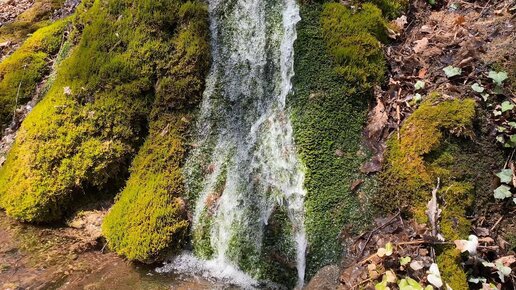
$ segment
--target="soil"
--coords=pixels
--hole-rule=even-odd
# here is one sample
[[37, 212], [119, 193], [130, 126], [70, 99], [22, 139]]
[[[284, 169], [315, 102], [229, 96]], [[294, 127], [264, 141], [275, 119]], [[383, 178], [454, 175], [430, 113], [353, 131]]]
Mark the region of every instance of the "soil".
[[223, 285], [197, 277], [160, 274], [154, 271], [157, 265], [134, 264], [105, 249], [103, 241], [100, 235], [100, 227], [105, 211], [86, 211], [79, 214], [66, 225], [58, 226], [37, 226], [20, 223], [9, 218], [0, 211], [0, 290], [33, 289], [107, 289], [111, 290], [142, 289], [223, 289]]

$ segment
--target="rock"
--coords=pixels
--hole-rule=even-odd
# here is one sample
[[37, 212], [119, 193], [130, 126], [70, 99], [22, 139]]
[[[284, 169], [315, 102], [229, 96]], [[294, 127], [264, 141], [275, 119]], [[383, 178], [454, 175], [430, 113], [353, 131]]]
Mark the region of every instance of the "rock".
[[328, 265], [319, 270], [306, 286], [304, 289], [307, 290], [330, 290], [338, 289], [340, 285], [339, 279], [340, 271], [338, 265]]

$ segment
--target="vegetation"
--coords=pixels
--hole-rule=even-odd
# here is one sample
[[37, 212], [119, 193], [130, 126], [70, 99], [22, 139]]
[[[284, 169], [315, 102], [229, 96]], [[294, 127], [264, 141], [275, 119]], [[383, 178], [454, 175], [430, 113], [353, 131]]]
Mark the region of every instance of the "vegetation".
[[[357, 195], [350, 190], [350, 186], [354, 180], [365, 177], [357, 170], [367, 157], [360, 147], [362, 130], [366, 119], [367, 105], [371, 93], [370, 89], [384, 79], [386, 65], [380, 40], [386, 39], [386, 23], [382, 16], [382, 11], [372, 4], [366, 3], [355, 11], [337, 3], [322, 4], [306, 4], [301, 6], [301, 21], [297, 28], [298, 39], [295, 45], [296, 55], [294, 85], [295, 94], [289, 98], [298, 152], [307, 169], [305, 183], [307, 194], [305, 202], [306, 216], [305, 224], [308, 238], [309, 248], [307, 259], [307, 278], [311, 277], [317, 270], [330, 263], [335, 263], [342, 253], [338, 237], [343, 225], [353, 223], [357, 231], [368, 219], [362, 207], [361, 193]], [[362, 187], [366, 193], [373, 184], [369, 179]]]
[[382, 11], [374, 5], [369, 3], [364, 3], [360, 8], [355, 11], [339, 3], [330, 3], [325, 5], [321, 15], [322, 33], [327, 43], [328, 50], [334, 58], [335, 64], [334, 70], [345, 82], [349, 84], [347, 88], [350, 94], [365, 92], [383, 80], [386, 72], [386, 63], [384, 57], [382, 46], [379, 40], [387, 41], [387, 24], [382, 15]]
[[0, 29], [0, 43], [7, 42], [14, 44], [21, 43], [32, 33], [39, 29], [49, 25], [51, 22], [51, 18], [54, 11], [64, 5], [65, 0], [36, 0], [31, 7], [19, 15], [17, 17], [14, 21], [1, 26]]
[[[475, 116], [475, 101], [471, 99], [460, 100], [456, 99], [446, 99], [433, 92], [405, 122], [400, 131], [400, 140], [394, 134], [388, 142], [387, 164], [382, 176], [384, 190], [383, 195], [393, 207], [407, 208], [420, 223], [427, 223], [427, 218], [426, 214], [427, 204], [431, 197], [432, 188], [436, 187], [437, 179], [441, 178], [441, 186], [438, 194], [447, 203], [441, 214], [440, 232], [448, 240], [455, 240], [468, 236], [471, 224], [465, 217], [467, 209], [473, 205], [473, 193], [474, 187], [471, 179], [464, 176], [461, 166], [473, 166], [470, 164], [459, 162], [461, 150], [455, 142], [451, 142], [447, 134], [458, 137], [473, 137], [473, 123]], [[448, 282], [453, 289], [467, 289], [465, 275], [457, 261], [460, 257], [453, 247], [444, 246], [440, 249], [441, 253], [438, 257], [439, 268], [443, 270], [443, 280]]]
[[0, 130], [2, 130], [4, 125], [9, 121], [17, 105], [25, 103], [31, 98], [35, 91], [38, 84], [49, 71], [50, 67], [49, 63], [51, 58], [57, 53], [63, 41], [63, 33], [65, 29], [69, 24], [69, 20], [60, 20], [51, 25], [40, 29], [36, 32], [14, 53], [0, 63]]
[[183, 176], [181, 168], [187, 150], [186, 133], [192, 118], [192, 110], [200, 100], [204, 85], [204, 74], [208, 71], [209, 57], [207, 10], [205, 5], [195, 2], [187, 2], [180, 7], [178, 14], [181, 25], [173, 42], [175, 49], [171, 60], [164, 68], [166, 76], [159, 81], [150, 122], [150, 133], [135, 159], [130, 170], [131, 174], [126, 186], [118, 197], [116, 202], [104, 220], [103, 232], [111, 248], [130, 259], [144, 261], [152, 261], [171, 250], [175, 249], [184, 244], [188, 235], [189, 223], [187, 216]]
[[70, 210], [71, 201], [93, 192], [103, 192], [115, 190], [124, 182], [129, 162], [147, 133], [147, 119], [155, 93], [155, 84], [170, 74], [171, 64], [191, 66], [187, 59], [172, 58], [175, 49], [191, 53], [197, 46], [188, 42], [191, 35], [187, 32], [178, 33], [182, 21], [199, 16], [198, 10], [184, 8], [195, 4], [182, 4], [178, 1], [167, 0], [153, 1], [139, 1], [113, 0], [106, 2], [97, 0], [84, 2], [73, 22], [76, 30], [73, 35], [83, 34], [77, 38], [79, 42], [59, 68], [57, 78], [47, 94], [22, 124], [15, 143], [4, 166], [0, 170], [0, 206], [6, 209], [7, 214], [21, 220], [35, 222], [47, 222], [59, 219]]

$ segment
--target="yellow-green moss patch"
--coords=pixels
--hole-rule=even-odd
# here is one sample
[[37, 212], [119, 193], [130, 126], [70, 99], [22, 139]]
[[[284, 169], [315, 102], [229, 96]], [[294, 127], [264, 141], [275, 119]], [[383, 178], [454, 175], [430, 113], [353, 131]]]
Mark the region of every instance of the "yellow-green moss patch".
[[69, 22], [68, 20], [60, 20], [49, 26], [42, 28], [37, 31], [29, 38], [25, 42], [17, 51], [0, 63], [0, 131], [11, 118], [16, 106], [24, 103], [30, 99], [34, 93], [37, 85], [49, 71], [51, 57], [57, 53], [63, 40], [63, 33]]
[[105, 192], [118, 190], [125, 180], [128, 165], [147, 133], [148, 118], [155, 95], [156, 83], [167, 76], [172, 65], [191, 65], [180, 59], [173, 59], [174, 53], [188, 38], [178, 36], [181, 21], [191, 16], [180, 16], [181, 0], [148, 0], [142, 1], [118, 0], [100, 1], [86, 1], [79, 9], [79, 14], [74, 20], [75, 34], [79, 42], [72, 50], [69, 57], [59, 66], [56, 79], [48, 93], [23, 122], [14, 145], [4, 165], [0, 170], [0, 207], [5, 208], [8, 215], [24, 221], [43, 222], [58, 220], [71, 209], [73, 200], [94, 192]]
[[371, 89], [373, 85], [382, 81], [386, 72], [386, 62], [384, 56], [381, 41], [387, 41], [386, 23], [381, 10], [373, 4], [365, 3], [355, 10], [349, 8], [339, 3], [329, 3], [324, 5], [324, 9], [321, 16], [322, 29], [323, 35], [327, 43], [328, 49], [335, 59], [336, 65], [334, 69], [348, 84], [348, 90], [352, 93], [358, 93]]
[[[436, 186], [438, 177], [441, 181], [438, 194], [443, 201], [441, 205], [442, 213], [440, 223], [440, 231], [447, 240], [464, 239], [469, 234], [470, 223], [465, 217], [467, 209], [473, 205], [474, 184], [472, 180], [464, 176], [457, 166], [458, 159], [462, 153], [460, 148], [457, 144], [473, 136], [473, 122], [476, 114], [475, 101], [471, 99], [462, 100], [445, 98], [435, 93], [428, 96], [418, 109], [406, 120], [401, 129], [399, 140], [395, 133], [387, 142], [386, 168], [382, 174], [383, 186], [382, 202], [384, 207], [395, 208], [399, 207], [407, 209], [420, 223], [428, 221], [425, 212], [427, 203], [431, 198], [432, 189]], [[455, 289], [467, 289], [466, 277], [460, 265], [460, 256], [449, 247], [444, 247], [438, 257], [438, 263], [442, 273], [443, 280]]]
[[208, 71], [209, 57], [207, 9], [204, 5], [197, 2], [186, 2], [179, 10], [182, 26], [174, 42], [175, 46], [174, 58], [164, 68], [170, 75], [159, 81], [150, 126], [150, 134], [135, 159], [130, 170], [131, 175], [124, 190], [120, 193], [115, 204], [106, 217], [103, 224], [103, 233], [112, 249], [132, 260], [149, 262], [184, 244], [188, 234], [189, 222], [187, 216], [187, 206], [184, 195], [182, 167], [187, 148], [186, 133], [192, 118], [192, 110], [200, 100], [204, 85], [204, 74]]

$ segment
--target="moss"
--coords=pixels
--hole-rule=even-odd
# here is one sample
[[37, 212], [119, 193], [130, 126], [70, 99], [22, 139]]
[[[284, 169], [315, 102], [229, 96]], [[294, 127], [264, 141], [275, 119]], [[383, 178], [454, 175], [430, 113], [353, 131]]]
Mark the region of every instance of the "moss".
[[[466, 175], [460, 167], [465, 166], [472, 167], [471, 163], [462, 162], [464, 149], [462, 144], [467, 144], [463, 137], [473, 137], [473, 124], [476, 113], [475, 101], [471, 99], [460, 100], [456, 99], [446, 99], [435, 93], [429, 95], [421, 105], [404, 123], [400, 131], [400, 139], [395, 133], [387, 142], [386, 167], [382, 173], [383, 189], [382, 201], [386, 199], [390, 201], [390, 206], [383, 202], [383, 206], [394, 208], [400, 207], [406, 209], [421, 223], [428, 222], [425, 212], [427, 203], [431, 198], [431, 193], [439, 177], [442, 182], [438, 194], [443, 201], [440, 225], [440, 231], [447, 240], [464, 239], [469, 233], [471, 224], [466, 218], [466, 212], [474, 204], [474, 180]], [[456, 253], [452, 248], [444, 247], [437, 259], [444, 279], [454, 289], [467, 289], [466, 276], [460, 265], [460, 253]]]
[[65, 0], [36, 0], [31, 7], [19, 15], [17, 17], [14, 21], [7, 23], [0, 27], [0, 43], [5, 42], [10, 42], [13, 44], [17, 44], [23, 42], [30, 34], [43, 27], [47, 26], [52, 23], [51, 18], [54, 11], [64, 6]]
[[0, 132], [4, 125], [10, 120], [17, 105], [23, 104], [30, 100], [35, 91], [38, 84], [49, 71], [50, 67], [50, 59], [56, 55], [63, 40], [63, 33], [70, 20], [60, 20], [49, 26], [40, 29], [29, 38], [25, 42], [17, 51], [0, 63]]
[[364, 3], [358, 10], [353, 10], [339, 3], [329, 3], [325, 5], [321, 16], [322, 32], [327, 44], [329, 51], [335, 59], [336, 65], [334, 69], [338, 75], [342, 77], [345, 82], [349, 83], [348, 90], [352, 93], [358, 93], [370, 90], [373, 85], [382, 81], [386, 72], [386, 62], [384, 58], [382, 46], [379, 40], [387, 41], [386, 26], [386, 22], [382, 15], [382, 11], [374, 5], [369, 3]]
[[384, 16], [389, 19], [393, 19], [400, 16], [403, 12], [405, 10], [408, 8], [409, 1], [407, 0], [370, 0], [366, 1], [369, 2], [375, 5], [380, 9], [382, 10]]
[[[74, 28], [83, 30], [77, 45], [58, 69], [57, 78], [47, 94], [24, 121], [19, 131], [16, 142], [8, 156], [6, 163], [0, 170], [0, 204], [9, 215], [25, 221], [42, 222], [58, 220], [69, 211], [73, 200], [88, 193], [116, 190], [122, 185], [127, 174], [128, 165], [147, 132], [147, 120], [155, 94], [155, 83], [170, 74], [169, 69], [173, 64], [188, 65], [181, 55], [172, 53], [176, 48], [179, 52], [183, 44], [176, 27], [181, 27], [179, 13], [181, 2], [172, 0], [146, 1], [111, 0], [106, 2], [98, 0], [84, 4], [74, 22]], [[71, 90], [70, 94], [64, 93], [65, 86]], [[181, 51], [186, 55], [190, 51]]]
[[185, 194], [183, 176], [181, 168], [187, 151], [186, 134], [192, 118], [192, 110], [200, 100], [204, 85], [204, 73], [208, 71], [209, 55], [207, 9], [204, 5], [197, 2], [187, 2], [179, 8], [179, 20], [181, 25], [173, 41], [174, 49], [173, 55], [168, 63], [163, 64], [164, 77], [159, 79], [150, 124], [150, 134], [133, 162], [130, 172], [130, 176], [125, 188], [119, 195], [115, 204], [106, 217], [103, 224], [103, 233], [112, 249], [129, 259], [147, 262], [156, 260], [171, 251], [177, 249], [187, 241], [189, 225], [186, 202], [183, 198]]
[[[293, 80], [294, 92], [288, 99], [289, 105], [292, 109], [292, 119], [297, 150], [306, 168], [305, 185], [307, 192], [305, 203], [306, 218], [305, 223], [308, 241], [307, 266], [307, 280], [325, 265], [335, 263], [343, 251], [338, 237], [344, 224], [351, 223], [357, 231], [364, 227], [372, 214], [367, 204], [363, 204], [359, 196], [350, 190], [351, 183], [357, 179], [365, 179], [367, 184], [371, 182], [367, 177], [361, 175], [358, 169], [367, 157], [361, 148], [361, 134], [366, 118], [370, 88], [383, 78], [386, 69], [380, 42], [374, 38], [384, 34], [385, 27], [379, 10], [369, 3], [360, 11], [355, 12], [337, 3], [323, 5], [319, 4], [301, 5], [301, 21], [297, 26], [298, 38], [295, 44], [295, 76]], [[336, 155], [337, 149], [343, 153]]]
[[453, 247], [446, 246], [439, 251], [437, 258], [437, 263], [439, 267], [442, 279], [453, 289], [469, 289], [467, 281], [467, 277], [461, 266], [461, 255], [460, 251]]

